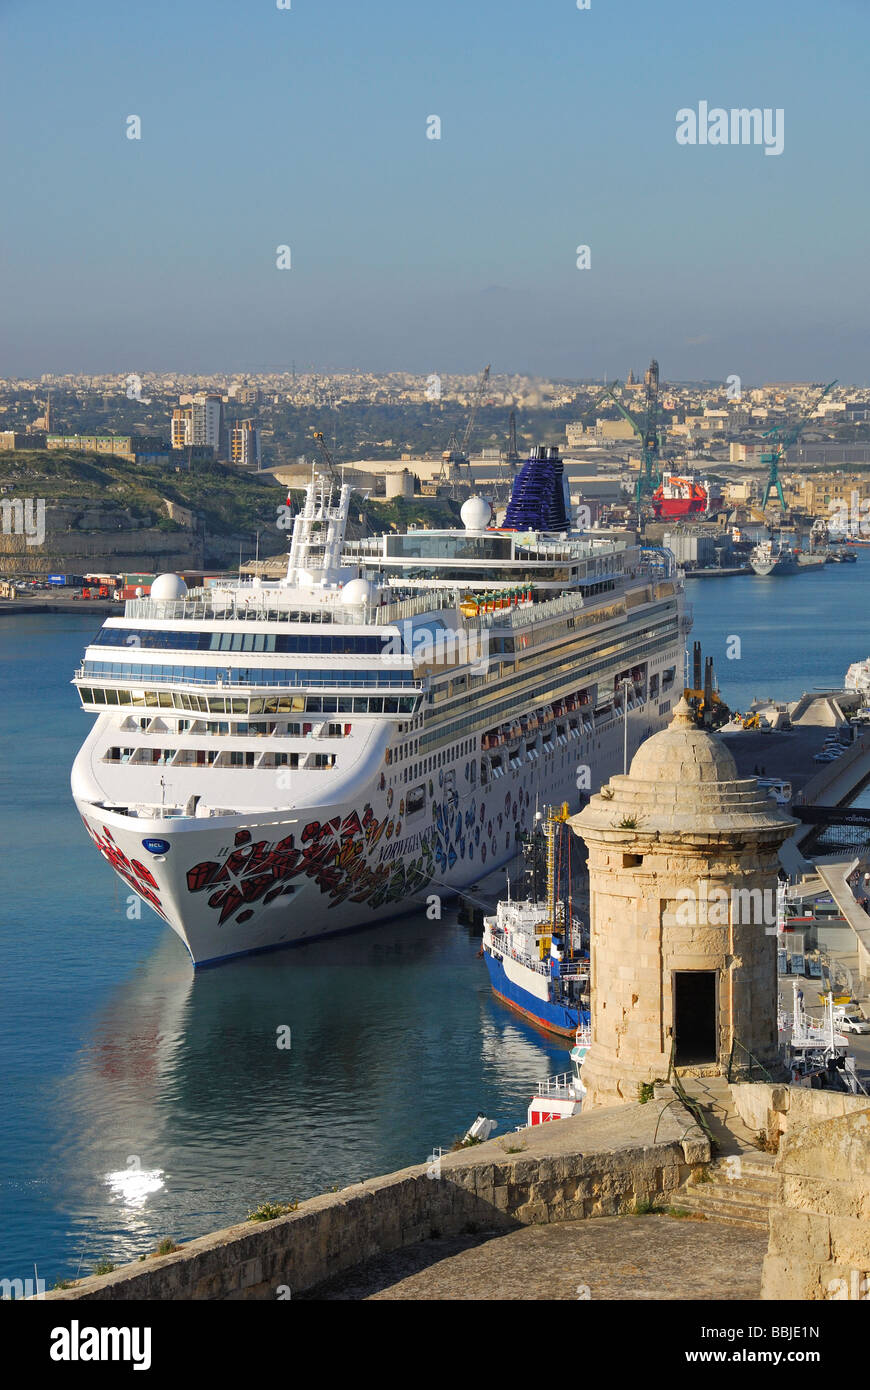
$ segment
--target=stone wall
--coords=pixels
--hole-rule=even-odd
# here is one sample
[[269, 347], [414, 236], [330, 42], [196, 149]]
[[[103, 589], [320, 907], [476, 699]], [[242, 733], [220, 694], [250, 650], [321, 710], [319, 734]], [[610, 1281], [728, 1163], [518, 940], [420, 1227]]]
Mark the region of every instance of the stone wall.
[[653, 1101], [549, 1124], [485, 1144], [301, 1203], [293, 1213], [269, 1222], [241, 1224], [190, 1242], [176, 1253], [130, 1264], [106, 1276], [84, 1279], [73, 1289], [50, 1293], [45, 1297], [66, 1300], [228, 1300], [289, 1298], [376, 1256], [437, 1236], [450, 1236], [471, 1231], [504, 1231], [517, 1226], [612, 1215], [634, 1210], [638, 1204], [671, 1194], [686, 1181], [693, 1166], [710, 1160], [709, 1146], [687, 1112], [673, 1101]]
[[762, 1276], [762, 1300], [870, 1300], [870, 1108], [862, 1112], [845, 1114], [817, 1123], [793, 1127], [784, 1136], [777, 1166], [780, 1173], [780, 1205], [771, 1208], [769, 1245]]
[[776, 1140], [791, 1130], [829, 1119], [869, 1110], [870, 1102], [867, 1097], [832, 1091], [811, 1089], [806, 1087], [765, 1083], [735, 1083], [730, 1087], [736, 1108], [744, 1124], [754, 1133], [763, 1133], [772, 1140]]

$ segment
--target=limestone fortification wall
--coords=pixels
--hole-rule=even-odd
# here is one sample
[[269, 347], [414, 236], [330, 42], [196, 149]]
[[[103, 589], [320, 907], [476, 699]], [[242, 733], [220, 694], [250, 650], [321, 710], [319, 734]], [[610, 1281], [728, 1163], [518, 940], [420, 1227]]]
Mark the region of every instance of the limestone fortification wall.
[[618, 1214], [673, 1192], [686, 1181], [693, 1166], [710, 1160], [709, 1146], [686, 1111], [675, 1102], [651, 1102], [597, 1115], [581, 1115], [442, 1157], [440, 1164], [420, 1165], [303, 1202], [293, 1213], [269, 1222], [240, 1224], [188, 1243], [176, 1253], [127, 1265], [107, 1276], [87, 1278], [72, 1289], [47, 1293], [46, 1298], [66, 1300], [233, 1300], [290, 1297], [377, 1256], [438, 1235], [449, 1236], [469, 1231], [503, 1231], [522, 1225]]
[[870, 1297], [870, 1108], [861, 1111], [802, 1126], [793, 1125], [784, 1136], [777, 1166], [780, 1172], [780, 1205], [771, 1208], [769, 1248], [763, 1265], [762, 1300], [865, 1300]]
[[732, 1084], [731, 1089], [737, 1111], [746, 1126], [755, 1133], [763, 1133], [771, 1139], [776, 1139], [795, 1129], [819, 1122], [869, 1110], [870, 1102], [866, 1096], [855, 1096], [840, 1092], [758, 1082]]

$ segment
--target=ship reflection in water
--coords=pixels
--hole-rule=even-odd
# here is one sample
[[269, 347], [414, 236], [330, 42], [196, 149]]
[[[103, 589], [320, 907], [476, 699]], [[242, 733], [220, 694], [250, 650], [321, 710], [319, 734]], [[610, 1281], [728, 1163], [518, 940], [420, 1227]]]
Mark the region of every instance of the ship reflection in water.
[[121, 1263], [155, 1247], [162, 1237], [185, 1240], [240, 1220], [264, 1200], [296, 1200], [425, 1160], [435, 1145], [449, 1145], [482, 1111], [498, 1121], [500, 1135], [524, 1121], [529, 1096], [539, 1078], [562, 1068], [566, 1054], [559, 1044], [513, 1016], [492, 997], [476, 931], [470, 932], [448, 914], [436, 925], [419, 915], [364, 932], [281, 953], [247, 958], [193, 977], [179, 943], [167, 935], [94, 1021], [90, 1041], [60, 1085], [51, 1126], [57, 1136], [57, 1152], [50, 1156], [60, 1267], [51, 1274], [87, 1273], [99, 1259]]

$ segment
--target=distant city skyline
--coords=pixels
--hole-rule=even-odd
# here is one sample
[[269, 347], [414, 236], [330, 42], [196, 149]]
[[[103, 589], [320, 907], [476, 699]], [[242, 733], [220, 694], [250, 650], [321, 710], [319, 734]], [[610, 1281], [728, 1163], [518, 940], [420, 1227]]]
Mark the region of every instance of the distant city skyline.
[[863, 300], [869, 196], [863, 178], [868, 105], [864, 67], [870, 29], [870, 7], [853, 0], [770, 0], [763, 6], [741, 0], [713, 9], [689, 0], [594, 0], [582, 11], [573, 0], [485, 0], [413, 7], [404, 0], [295, 0], [288, 10], [269, 0], [243, 7], [231, 0], [156, 1], [123, 24], [110, 0], [72, 9], [53, 0], [37, 7], [0, 2], [4, 189], [2, 377], [160, 373], [252, 375], [282, 361], [303, 370], [474, 374], [490, 361], [493, 373], [579, 381], [641, 373], [653, 356], [670, 382], [771, 381], [870, 382], [870, 357]]

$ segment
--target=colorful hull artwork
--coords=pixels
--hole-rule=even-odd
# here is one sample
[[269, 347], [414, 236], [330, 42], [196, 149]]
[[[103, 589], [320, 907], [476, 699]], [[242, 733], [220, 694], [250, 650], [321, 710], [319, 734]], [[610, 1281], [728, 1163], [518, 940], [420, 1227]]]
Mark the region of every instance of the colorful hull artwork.
[[567, 748], [546, 754], [534, 765], [512, 772], [484, 790], [459, 774], [459, 789], [428, 780], [424, 803], [410, 812], [399, 788], [383, 788], [375, 782], [361, 803], [246, 814], [242, 827], [237, 816], [142, 818], [76, 800], [89, 836], [122, 879], [170, 925], [184, 943], [195, 965], [363, 928], [407, 912], [425, 912], [429, 895], [451, 896], [512, 861], [517, 853], [516, 835], [533, 827], [536, 805], [552, 798], [579, 810], [576, 774], [577, 763], [595, 764], [596, 777], [606, 778], [622, 764], [622, 730], [617, 723], [593, 751], [592, 740], [572, 739]]
[[[83, 806], [82, 817], [91, 838], [123, 880], [151, 905], [181, 937], [196, 964], [354, 929], [426, 905], [426, 889], [456, 891], [513, 858], [516, 828], [532, 824], [535, 806], [528, 788], [521, 787], [482, 799], [476, 791], [427, 804], [432, 816], [415, 815], [419, 830], [401, 819], [405, 800], [397, 801], [392, 815], [380, 793], [381, 815], [370, 802], [337, 812], [325, 820], [290, 812], [276, 825], [275, 814], [251, 817], [249, 828], [192, 820], [145, 820]], [[147, 853], [146, 841], [161, 851]]]

